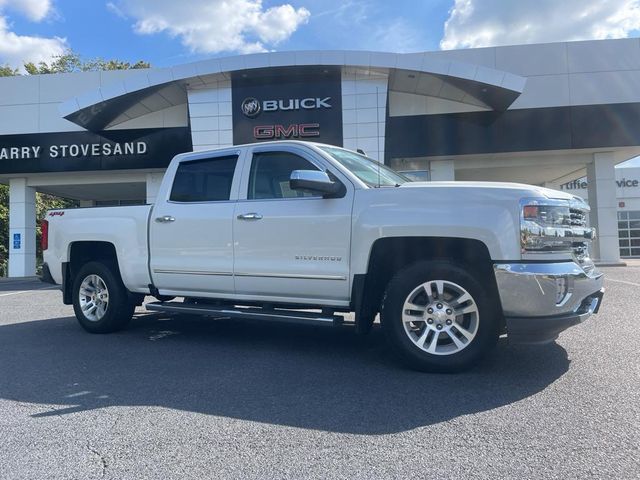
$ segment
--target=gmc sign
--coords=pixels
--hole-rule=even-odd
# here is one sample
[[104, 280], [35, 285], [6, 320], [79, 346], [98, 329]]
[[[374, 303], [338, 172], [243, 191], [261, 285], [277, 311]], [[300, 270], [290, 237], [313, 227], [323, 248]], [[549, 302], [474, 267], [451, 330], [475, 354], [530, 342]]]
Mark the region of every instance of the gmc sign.
[[254, 127], [254, 138], [259, 140], [268, 139], [276, 139], [299, 138], [316, 137], [320, 136], [320, 125], [317, 123], [311, 123], [309, 124], [291, 124], [285, 127], [284, 125], [263, 125]]

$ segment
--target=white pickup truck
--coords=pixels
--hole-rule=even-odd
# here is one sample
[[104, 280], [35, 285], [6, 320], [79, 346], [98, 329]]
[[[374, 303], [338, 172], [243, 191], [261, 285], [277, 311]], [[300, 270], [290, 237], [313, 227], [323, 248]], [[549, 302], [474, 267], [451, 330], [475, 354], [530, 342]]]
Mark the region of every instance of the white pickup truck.
[[330, 324], [340, 324], [351, 311], [357, 333], [368, 333], [378, 313], [392, 347], [407, 364], [419, 370], [449, 372], [472, 367], [505, 332], [512, 341], [538, 343], [554, 340], [561, 331], [586, 319], [598, 310], [603, 296], [603, 278], [587, 254], [594, 232], [585, 225], [588, 207], [583, 200], [562, 192], [521, 184], [469, 182], [414, 182], [359, 153], [323, 144], [281, 141], [176, 155], [166, 172], [154, 205], [57, 210], [49, 212], [43, 226], [44, 280], [62, 286], [64, 304], [73, 304], [79, 324], [91, 333], [108, 333], [124, 328], [146, 295], [155, 296], [159, 301], [145, 304], [147, 310], [205, 315]]

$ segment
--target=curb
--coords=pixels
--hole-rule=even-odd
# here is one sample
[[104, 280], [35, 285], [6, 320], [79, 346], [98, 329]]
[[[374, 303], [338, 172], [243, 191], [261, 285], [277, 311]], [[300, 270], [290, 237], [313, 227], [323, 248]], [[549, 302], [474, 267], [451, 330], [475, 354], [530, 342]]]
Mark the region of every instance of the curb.
[[30, 276], [26, 277], [0, 277], [0, 283], [12, 283], [12, 282], [16, 283], [32, 281], [40, 280], [40, 277], [36, 276]]

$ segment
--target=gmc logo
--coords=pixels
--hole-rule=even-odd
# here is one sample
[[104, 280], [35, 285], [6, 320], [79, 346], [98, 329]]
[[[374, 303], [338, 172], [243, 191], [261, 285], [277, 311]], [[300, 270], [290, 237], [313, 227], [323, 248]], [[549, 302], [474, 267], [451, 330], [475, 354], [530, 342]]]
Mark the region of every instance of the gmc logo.
[[287, 126], [281, 125], [268, 125], [256, 126], [253, 130], [254, 138], [259, 139], [293, 138], [316, 137], [320, 135], [320, 125], [317, 123], [309, 123], [307, 124], [291, 124]]

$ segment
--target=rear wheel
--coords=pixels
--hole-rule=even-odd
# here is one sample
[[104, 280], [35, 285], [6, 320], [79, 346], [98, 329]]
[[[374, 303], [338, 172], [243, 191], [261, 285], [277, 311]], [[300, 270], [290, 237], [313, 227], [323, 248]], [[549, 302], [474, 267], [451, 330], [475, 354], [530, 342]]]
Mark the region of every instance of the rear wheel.
[[136, 306], [129, 301], [126, 289], [119, 276], [116, 267], [99, 262], [89, 262], [83, 266], [75, 277], [73, 289], [73, 304], [76, 317], [81, 326], [90, 333], [110, 333], [123, 329], [131, 319]]
[[450, 261], [423, 261], [405, 268], [396, 274], [387, 287], [382, 312], [382, 323], [391, 345], [407, 365], [418, 370], [434, 372], [455, 372], [467, 369], [477, 363], [481, 357], [489, 351], [498, 338], [499, 313], [496, 307], [497, 299], [493, 298], [489, 289], [465, 268]]

